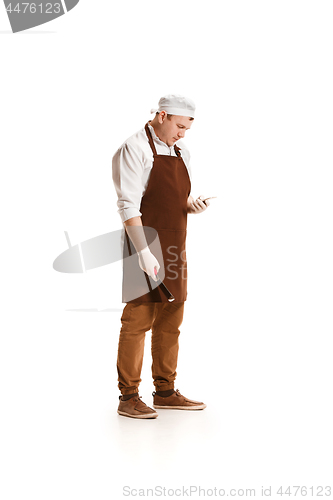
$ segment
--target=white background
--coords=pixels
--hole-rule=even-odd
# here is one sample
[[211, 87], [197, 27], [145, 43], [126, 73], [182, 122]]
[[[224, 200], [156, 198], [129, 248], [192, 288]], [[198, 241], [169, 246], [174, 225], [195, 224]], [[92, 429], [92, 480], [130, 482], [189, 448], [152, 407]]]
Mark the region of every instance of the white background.
[[[0, 8], [1, 77], [1, 280], [1, 441], [2, 499], [122, 499], [124, 486], [139, 488], [198, 486], [209, 488], [257, 488], [272, 486], [272, 494], [278, 487], [332, 485], [332, 212], [332, 87], [333, 7], [330, 1], [191, 1], [167, 2], [134, 0], [90, 2], [82, 0], [72, 11], [48, 24], [13, 35], [4, 8]], [[161, 411], [157, 420], [139, 421], [117, 416], [118, 397], [116, 359], [121, 310], [121, 267], [117, 263], [78, 275], [57, 273], [52, 267], [54, 259], [68, 247], [64, 231], [68, 231], [72, 245], [121, 227], [111, 175], [111, 157], [122, 142], [144, 125], [161, 96], [168, 93], [186, 94], [197, 103], [196, 120], [184, 140], [192, 153], [192, 195], [218, 195], [204, 214], [189, 217], [188, 238], [189, 290], [181, 336], [176, 387], [189, 398], [206, 402], [207, 408], [202, 412]], [[140, 394], [148, 405], [152, 405], [150, 338], [148, 333]]]

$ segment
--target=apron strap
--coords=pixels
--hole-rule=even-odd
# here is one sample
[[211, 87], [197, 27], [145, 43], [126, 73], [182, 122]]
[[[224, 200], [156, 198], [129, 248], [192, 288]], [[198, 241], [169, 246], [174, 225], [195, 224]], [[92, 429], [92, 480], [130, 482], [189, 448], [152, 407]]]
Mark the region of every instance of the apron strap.
[[146, 133], [149, 141], [150, 146], [152, 150], [153, 154], [157, 156], [157, 152], [153, 141], [152, 136], [147, 123], [145, 126]]
[[181, 157], [180, 148], [176, 145], [174, 145], [175, 152], [177, 156], [177, 157]]

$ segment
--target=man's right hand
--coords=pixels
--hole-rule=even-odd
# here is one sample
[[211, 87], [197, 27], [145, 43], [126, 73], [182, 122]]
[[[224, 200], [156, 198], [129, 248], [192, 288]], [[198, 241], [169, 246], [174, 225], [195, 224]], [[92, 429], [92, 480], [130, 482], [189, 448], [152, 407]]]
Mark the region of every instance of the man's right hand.
[[[156, 275], [158, 272], [160, 268], [158, 261], [155, 257], [151, 252], [148, 247], [147, 247], [142, 250], [143, 251], [138, 252], [139, 260], [139, 265], [141, 269], [145, 272], [155, 281], [157, 281]], [[156, 268], [156, 272], [155, 274], [155, 270]]]

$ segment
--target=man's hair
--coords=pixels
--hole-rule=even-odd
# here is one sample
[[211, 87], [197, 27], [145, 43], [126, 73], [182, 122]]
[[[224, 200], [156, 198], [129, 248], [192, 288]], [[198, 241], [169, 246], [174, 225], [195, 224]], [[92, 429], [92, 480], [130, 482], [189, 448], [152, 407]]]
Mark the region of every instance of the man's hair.
[[[170, 120], [172, 116], [175, 116], [171, 114], [167, 114], [167, 118]], [[193, 120], [195, 119], [193, 117], [189, 117], [190, 121]], [[160, 112], [157, 111], [155, 115], [155, 116], [159, 115]]]

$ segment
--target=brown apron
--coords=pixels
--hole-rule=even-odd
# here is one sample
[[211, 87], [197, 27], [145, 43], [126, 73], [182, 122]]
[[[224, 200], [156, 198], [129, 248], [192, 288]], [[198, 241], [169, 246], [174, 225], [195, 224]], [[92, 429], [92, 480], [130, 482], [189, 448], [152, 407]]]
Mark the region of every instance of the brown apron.
[[[141, 201], [140, 211], [142, 215], [142, 226], [154, 229], [144, 229], [149, 246], [153, 239], [153, 233], [157, 231], [163, 255], [163, 262], [161, 262], [161, 256], [150, 246], [152, 252], [158, 260], [165, 273], [163, 281], [175, 298], [175, 302], [182, 302], [186, 300], [187, 294], [187, 267], [185, 246], [186, 242], [187, 214], [187, 201], [191, 188], [191, 183], [186, 166], [180, 154], [180, 148], [174, 146], [177, 156], [163, 155], [158, 155], [147, 123], [145, 128], [149, 143], [153, 153], [153, 163], [147, 187]], [[123, 258], [123, 302], [133, 302], [137, 303], [150, 302], [167, 302], [165, 295], [158, 288], [153, 288], [155, 282], [142, 271], [138, 263], [138, 256], [133, 260], [136, 250], [125, 231]], [[137, 285], [142, 277], [141, 287]], [[136, 273], [139, 280], [133, 278]], [[132, 258], [126, 258], [132, 255]]]

